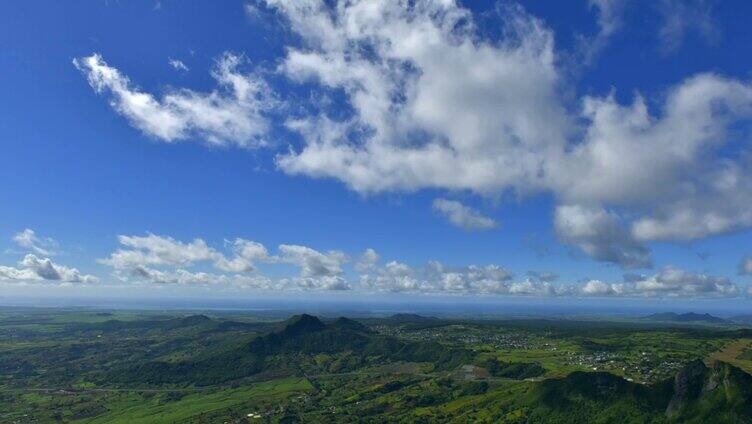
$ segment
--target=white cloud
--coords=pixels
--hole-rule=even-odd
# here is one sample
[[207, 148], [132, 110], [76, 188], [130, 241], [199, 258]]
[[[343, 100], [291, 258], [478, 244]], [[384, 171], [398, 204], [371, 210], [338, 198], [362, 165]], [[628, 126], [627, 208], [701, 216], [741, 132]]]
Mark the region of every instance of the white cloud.
[[116, 269], [125, 269], [152, 266], [191, 266], [196, 263], [207, 262], [220, 270], [237, 273], [255, 271], [255, 262], [271, 260], [265, 247], [260, 243], [239, 238], [226, 242], [233, 252], [233, 256], [229, 257], [208, 245], [203, 239], [197, 238], [190, 242], [181, 242], [170, 237], [151, 234], [145, 236], [128, 236], [122, 235], [118, 237], [119, 242], [128, 249], [119, 249], [106, 258], [99, 261]]
[[[551, 283], [559, 277], [553, 273], [529, 272], [531, 278], [516, 282], [511, 271], [498, 265], [450, 267], [432, 260], [419, 269], [404, 263], [392, 260], [380, 267], [378, 254], [372, 249], [366, 249], [356, 264], [360, 285], [354, 287], [343, 267], [349, 260], [346, 254], [337, 250], [322, 252], [306, 246], [286, 244], [279, 245], [277, 255], [271, 255], [262, 244], [240, 238], [224, 242], [231, 255], [227, 255], [209, 246], [200, 237], [185, 243], [169, 237], [148, 234], [144, 236], [119, 236], [119, 243], [127, 249], [120, 249], [101, 262], [113, 267], [115, 276], [121, 280], [157, 284], [184, 285], [210, 285], [248, 289], [273, 290], [368, 290], [430, 294], [537, 296], [567, 296], [572, 295], [605, 296], [711, 298], [740, 296], [744, 292], [728, 278], [686, 271], [675, 267], [667, 267], [653, 276], [626, 274], [622, 283], [610, 283], [592, 279], [578, 286]], [[28, 253], [16, 267], [0, 266], [0, 281], [57, 281], [61, 283], [97, 283], [99, 278]], [[285, 263], [300, 267], [299, 275], [271, 278], [258, 273], [255, 265], [258, 261], [271, 265]], [[209, 265], [227, 273], [215, 273], [191, 268], [202, 264]]]
[[181, 268], [165, 270], [156, 269], [144, 266], [136, 266], [129, 269], [116, 271], [115, 276], [127, 282], [133, 281], [161, 285], [207, 285], [233, 287], [245, 289], [282, 290], [286, 288], [282, 282], [273, 280], [265, 276], [256, 274], [218, 274], [199, 271], [192, 271]]
[[180, 268], [173, 271], [163, 271], [143, 266], [135, 266], [127, 270], [129, 275], [116, 274], [126, 278], [131, 277], [137, 280], [157, 284], [179, 284], [183, 285], [200, 284], [218, 284], [227, 282], [227, 276], [201, 272], [193, 272]]
[[743, 148], [737, 154], [728, 154], [728, 147], [739, 145], [739, 137], [749, 137], [744, 131], [731, 138], [729, 131], [732, 126], [752, 116], [752, 85], [710, 74], [701, 74], [687, 80], [668, 91], [660, 116], [651, 114], [644, 99], [638, 96], [631, 106], [621, 106], [611, 96], [601, 99], [586, 97], [584, 101], [584, 115], [590, 122], [583, 142], [574, 148], [568, 157], [552, 166], [552, 175], [557, 183], [555, 191], [568, 202], [578, 204], [609, 204], [624, 209], [637, 216], [631, 228], [635, 238], [642, 241], [661, 240], [692, 240], [752, 226], [752, 211], [742, 206], [752, 201], [752, 175], [748, 171], [751, 162]]
[[622, 20], [625, 6], [628, 0], [589, 0], [589, 7], [596, 10], [597, 14], [597, 23], [601, 34], [605, 37], [609, 37], [619, 30], [620, 30], [623, 24]]
[[355, 264], [356, 271], [361, 272], [366, 272], [370, 270], [374, 269], [380, 259], [379, 255], [373, 248], [368, 248], [361, 255], [358, 260]]
[[273, 103], [269, 90], [263, 80], [257, 75], [240, 73], [238, 69], [243, 61], [241, 57], [227, 53], [219, 59], [212, 74], [219, 84], [219, 89], [208, 93], [200, 93], [188, 89], [170, 90], [160, 100], [150, 93], [134, 88], [129, 79], [117, 69], [108, 65], [100, 54], [74, 59], [73, 64], [87, 76], [89, 83], [96, 92], [108, 94], [113, 108], [128, 119], [136, 127], [148, 135], [170, 142], [191, 138], [197, 138], [210, 145], [221, 145], [232, 144], [242, 147], [256, 147], [264, 144], [263, 137], [270, 126], [264, 113]]
[[[342, 265], [348, 261], [347, 256], [338, 251], [322, 253], [306, 246], [292, 245], [279, 245], [279, 255], [271, 255], [263, 244], [240, 238], [225, 241], [225, 245], [232, 254], [228, 255], [208, 245], [203, 239], [197, 238], [190, 242], [182, 242], [170, 237], [151, 234], [144, 236], [119, 236], [118, 240], [124, 248], [118, 249], [107, 258], [98, 261], [114, 268], [114, 276], [126, 281], [132, 280], [160, 284], [188, 284], [215, 285], [220, 284], [240, 287], [273, 290], [302, 289], [345, 290], [352, 288], [349, 282], [343, 275]], [[261, 262], [270, 264], [279, 263], [289, 263], [300, 267], [300, 276], [274, 279], [258, 274], [256, 264]], [[193, 266], [208, 265], [229, 274], [219, 274], [191, 269]]]
[[361, 275], [361, 286], [379, 291], [394, 292], [417, 292], [421, 290], [426, 283], [418, 279], [414, 270], [409, 265], [395, 261], [390, 261], [383, 267], [377, 270], [376, 274], [367, 274]]
[[546, 282], [550, 283], [555, 281], [559, 279], [559, 275], [555, 273], [550, 272], [530, 271], [529, 270], [528, 275], [534, 279], [542, 282]]
[[282, 280], [288, 288], [298, 288], [308, 290], [332, 290], [336, 291], [351, 290], [352, 287], [348, 280], [341, 276], [331, 275], [324, 275], [316, 277], [301, 277]]
[[752, 275], [752, 256], [748, 256], [742, 260], [739, 266], [739, 273], [742, 275]]
[[[696, 75], [669, 91], [660, 115], [654, 116], [641, 96], [629, 107], [617, 103], [613, 96], [583, 98], [584, 137], [571, 144], [572, 120], [561, 105], [558, 88], [560, 73], [555, 67], [552, 34], [541, 22], [514, 8], [504, 21], [513, 29], [500, 44], [487, 43], [475, 34], [470, 13], [451, 2], [426, 4], [352, 2], [328, 10], [321, 2], [269, 2], [287, 17], [305, 44], [289, 49], [281, 70], [294, 80], [318, 82], [323, 90], [340, 89], [347, 93], [354, 117], [334, 122], [322, 109], [319, 114], [289, 121], [288, 127], [301, 133], [306, 141], [302, 149], [278, 157], [279, 166], [288, 173], [338, 178], [357, 191], [414, 190], [424, 188], [467, 189], [486, 196], [512, 189], [525, 194], [549, 189], [565, 204], [593, 210], [607, 208], [612, 212], [592, 214], [606, 234], [591, 233], [590, 240], [573, 240], [595, 258], [631, 267], [650, 265], [649, 252], [639, 241], [699, 238], [752, 226], [752, 212], [740, 205], [749, 203], [752, 195], [748, 164], [739, 157], [724, 157], [719, 152], [731, 141], [726, 130], [737, 121], [749, 117], [752, 98], [750, 85], [711, 74]], [[618, 29], [618, 3], [597, 2], [602, 32], [609, 35]], [[632, 235], [618, 228], [632, 225]], [[634, 218], [634, 223], [623, 219], [621, 214]]]
[[[689, 272], [675, 267], [667, 267], [653, 276], [627, 274], [621, 283], [610, 283], [598, 280], [590, 280], [578, 286], [552, 283], [559, 277], [555, 274], [542, 272], [529, 272], [530, 278], [516, 282], [511, 271], [499, 265], [449, 267], [433, 260], [418, 269], [402, 262], [391, 261], [379, 266], [379, 255], [372, 249], [365, 250], [353, 267], [358, 273], [359, 286], [353, 286], [343, 267], [349, 260], [346, 254], [337, 250], [322, 252], [306, 246], [286, 244], [279, 245], [277, 255], [271, 255], [262, 244], [239, 238], [225, 243], [234, 256], [230, 257], [210, 247], [200, 238], [187, 243], [168, 237], [149, 234], [145, 236], [120, 236], [119, 241], [131, 250], [120, 249], [102, 262], [113, 267], [118, 278], [128, 281], [139, 281], [158, 284], [195, 285], [215, 285], [266, 290], [351, 290], [355, 289], [402, 293], [431, 294], [535, 296], [571, 296], [684, 297], [688, 298], [735, 297], [743, 293], [729, 278]], [[19, 268], [0, 267], [0, 278], [16, 280], [56, 280], [74, 282], [94, 282], [96, 277], [81, 275], [77, 270], [53, 264], [49, 259], [40, 259], [28, 254]], [[283, 263], [295, 265], [300, 270], [298, 275], [274, 278], [259, 274], [254, 265], [257, 261], [271, 265]], [[601, 249], [600, 241], [592, 241], [589, 234], [578, 229], [571, 233], [586, 250], [588, 242]], [[198, 263], [208, 263], [228, 274], [221, 274], [189, 269]], [[583, 222], [599, 227], [602, 217]], [[595, 230], [600, 234], [611, 232]]]
[[34, 270], [28, 269], [23, 269], [12, 267], [4, 266], [0, 266], [0, 281], [15, 280], [20, 280], [24, 281], [33, 280], [43, 280]]
[[162, 270], [140, 266], [129, 269], [126, 273], [116, 272], [116, 276], [125, 281], [140, 281], [152, 284], [179, 285], [203, 285], [222, 286], [256, 290], [286, 291], [299, 289], [306, 290], [348, 290], [352, 288], [350, 284], [344, 277], [326, 275], [315, 277], [297, 277], [273, 279], [263, 275], [255, 274], [217, 274], [200, 271], [192, 271], [181, 268], [170, 270]]
[[391, 261], [384, 266], [366, 274], [361, 275], [361, 285], [365, 288], [379, 291], [394, 292], [437, 293], [472, 294], [504, 294], [509, 293], [509, 283], [513, 276], [509, 270], [497, 265], [478, 266], [472, 265], [465, 267], [453, 268], [447, 267], [437, 261], [431, 261], [421, 269], [417, 270], [404, 263]]
[[280, 255], [278, 259], [282, 262], [290, 263], [300, 267], [301, 271], [300, 276], [304, 278], [330, 277], [342, 275], [342, 265], [348, 261], [347, 255], [340, 251], [331, 251], [323, 253], [309, 247], [297, 245], [288, 245], [284, 244], [279, 246]]
[[589, 208], [577, 205], [566, 205], [556, 207], [555, 220], [555, 230], [563, 242], [576, 246], [597, 260], [615, 263], [626, 268], [640, 268], [652, 266], [651, 256], [648, 249], [633, 239], [629, 232], [623, 228], [616, 215], [599, 208]]
[[215, 266], [222, 270], [230, 272], [247, 272], [255, 270], [254, 263], [261, 261], [268, 261], [270, 257], [268, 251], [261, 243], [238, 238], [230, 243], [235, 254], [233, 258], [229, 259], [222, 255], [215, 255]]
[[259, 8], [255, 5], [251, 3], [247, 3], [244, 5], [244, 9], [246, 16], [252, 19], [257, 19], [261, 14]]
[[614, 294], [614, 291], [611, 284], [605, 283], [599, 280], [590, 280], [583, 285], [581, 289], [582, 293], [587, 295], [602, 296]]
[[658, 297], [680, 297], [697, 298], [720, 297], [731, 297], [738, 296], [741, 292], [738, 286], [725, 277], [714, 276], [698, 273], [694, 273], [674, 267], [666, 267], [659, 273], [649, 277], [643, 277], [619, 283], [607, 283], [597, 280], [590, 280], [580, 287], [580, 292], [585, 295], [600, 296]]
[[563, 148], [569, 121], [557, 97], [558, 76], [554, 66], [553, 35], [540, 21], [527, 15], [518, 7], [509, 8], [506, 17], [507, 38], [501, 43], [486, 42], [476, 35], [471, 13], [452, 2], [343, 2], [330, 11], [322, 2], [268, 1], [287, 18], [293, 31], [302, 37], [304, 45], [290, 49], [280, 69], [293, 80], [318, 82], [324, 90], [344, 90], [355, 113], [351, 119], [332, 121], [323, 109], [320, 116], [308, 116], [289, 122], [289, 127], [301, 133], [307, 141], [303, 149], [278, 156], [279, 166], [288, 173], [337, 178], [359, 192], [370, 192], [438, 187], [491, 192], [510, 185], [535, 187], [541, 184], [540, 159]]
[[582, 60], [583, 64], [589, 64], [594, 60], [595, 56], [607, 46], [612, 36], [622, 28], [623, 24], [623, 16], [624, 10], [627, 0], [589, 0], [588, 4], [590, 9], [596, 11], [597, 17], [598, 33], [593, 36], [580, 38], [580, 53], [582, 57], [577, 59]]
[[18, 263], [18, 267], [0, 266], [0, 281], [20, 281], [24, 282], [35, 281], [57, 282], [65, 284], [72, 283], [98, 283], [99, 279], [95, 276], [81, 273], [78, 269], [55, 263], [49, 257], [41, 258], [36, 255], [47, 256], [53, 256], [59, 244], [53, 238], [40, 237], [32, 230], [27, 228], [13, 236], [14, 242], [24, 249], [33, 252], [25, 255]]
[[447, 268], [437, 262], [429, 262], [422, 270], [416, 270], [405, 264], [393, 261], [389, 263], [374, 274], [365, 274], [361, 276], [361, 285], [365, 288], [379, 291], [396, 292], [447, 294], [464, 295], [509, 295], [532, 296], [556, 296], [569, 292], [565, 286], [555, 286], [548, 282], [528, 280], [517, 282], [512, 281], [513, 274], [507, 270], [496, 265], [481, 267], [472, 265], [464, 268]]
[[181, 60], [175, 59], [170, 58], [168, 61], [169, 65], [173, 68], [178, 71], [187, 72], [189, 71], [189, 69]]
[[425, 271], [426, 285], [431, 286], [433, 290], [441, 292], [472, 293], [503, 293], [507, 291], [507, 283], [513, 278], [513, 273], [506, 269], [497, 265], [488, 265], [483, 267], [474, 265], [457, 268], [448, 268], [436, 261], [432, 261], [428, 263]]
[[130, 249], [120, 249], [115, 252], [107, 259], [100, 260], [103, 263], [121, 269], [146, 265], [159, 265], [184, 266], [203, 261], [213, 261], [221, 255], [214, 249], [209, 247], [203, 239], [196, 239], [189, 243], [183, 243], [172, 238], [151, 234], [144, 236], [128, 236], [122, 235], [118, 237], [120, 244]]
[[491, 218], [485, 216], [475, 210], [456, 201], [439, 198], [434, 200], [433, 205], [434, 210], [438, 211], [448, 218], [450, 222], [457, 226], [466, 230], [487, 230], [495, 228], [498, 226], [497, 222]]
[[539, 282], [528, 279], [523, 281], [512, 283], [509, 288], [509, 294], [515, 295], [538, 296], [556, 296], [565, 293], [566, 287], [562, 286], [558, 288], [547, 282]]
[[[639, 95], [631, 106], [620, 105], [613, 96], [583, 98], [583, 135], [572, 139], [572, 119], [562, 107], [558, 87], [560, 75], [554, 64], [552, 34], [541, 22], [515, 9], [503, 19], [513, 30], [498, 44], [490, 44], [475, 34], [470, 13], [451, 2], [425, 4], [351, 2], [330, 10], [317, 1], [307, 3], [275, 1], [269, 3], [288, 17], [292, 27], [305, 41], [301, 47], [290, 48], [281, 69], [294, 80], [317, 81], [323, 90], [340, 89], [347, 93], [354, 117], [334, 122], [325, 111], [288, 122], [289, 128], [300, 132], [306, 141], [302, 149], [278, 157], [278, 164], [288, 173], [338, 178], [357, 191], [414, 190], [423, 188], [466, 189], [485, 195], [514, 190], [525, 194], [547, 189], [563, 202], [560, 212], [572, 207], [611, 211], [589, 214], [601, 225], [584, 240], [571, 240], [595, 258], [629, 267], [648, 266], [651, 254], [641, 241], [701, 238], [752, 226], [752, 210], [743, 206], [752, 200], [752, 177], [748, 160], [723, 149], [739, 137], [729, 137], [728, 129], [752, 114], [752, 86], [712, 74], [699, 74], [670, 89], [659, 114], [651, 114], [645, 100]], [[618, 29], [617, 3], [598, 2], [601, 30], [609, 35]]]
[[27, 254], [19, 263], [19, 268], [0, 266], [0, 280], [41, 281], [53, 281], [63, 283], [86, 283], [84, 284], [98, 283], [99, 279], [93, 275], [83, 274], [77, 269], [54, 263], [50, 258], [40, 258], [33, 254]]
[[694, 31], [703, 37], [707, 43], [714, 43], [720, 36], [720, 30], [714, 14], [712, 0], [661, 0], [659, 7], [663, 21], [659, 34], [662, 44], [662, 50], [667, 53], [678, 50], [689, 32]]
[[58, 246], [58, 244], [54, 239], [38, 237], [32, 229], [27, 228], [15, 235], [13, 239], [19, 246], [23, 248], [44, 256], [55, 256], [55, 250]]
[[635, 286], [638, 291], [658, 294], [665, 293], [669, 295], [697, 296], [708, 295], [733, 295], [737, 294], [737, 288], [727, 277], [716, 277], [703, 274], [699, 274], [691, 273], [681, 269], [673, 267], [667, 267], [660, 273], [646, 280], [637, 282]]

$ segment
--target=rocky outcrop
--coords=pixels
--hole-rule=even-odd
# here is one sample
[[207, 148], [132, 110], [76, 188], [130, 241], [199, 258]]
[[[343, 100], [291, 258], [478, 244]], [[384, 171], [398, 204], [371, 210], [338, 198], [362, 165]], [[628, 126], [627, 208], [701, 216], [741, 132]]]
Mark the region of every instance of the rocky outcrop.
[[697, 418], [711, 414], [715, 411], [723, 411], [724, 417], [712, 416], [718, 422], [752, 422], [752, 376], [738, 368], [727, 363], [716, 361], [709, 368], [702, 361], [698, 360], [690, 363], [686, 366], [676, 375], [674, 380], [673, 395], [666, 409], [666, 416], [678, 421], [683, 421], [683, 417], [693, 417]]
[[705, 384], [706, 375], [708, 370], [704, 363], [699, 359], [688, 364], [675, 375], [674, 382], [674, 393], [667, 407], [666, 412], [666, 416], [673, 416], [684, 407], [690, 403], [696, 401], [700, 396]]

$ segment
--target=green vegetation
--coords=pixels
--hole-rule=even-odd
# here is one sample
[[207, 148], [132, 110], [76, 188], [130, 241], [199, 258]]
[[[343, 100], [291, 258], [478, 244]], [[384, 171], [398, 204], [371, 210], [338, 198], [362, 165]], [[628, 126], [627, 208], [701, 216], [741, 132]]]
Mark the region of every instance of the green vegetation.
[[343, 317], [327, 325], [310, 315], [292, 317], [282, 330], [257, 337], [245, 344], [207, 355], [180, 361], [151, 361], [108, 374], [110, 380], [118, 383], [179, 384], [203, 386], [216, 384], [251, 376], [269, 371], [278, 375], [291, 375], [337, 371], [352, 371], [356, 368], [377, 363], [398, 361], [427, 362], [433, 364], [436, 369], [450, 369], [470, 360], [473, 356], [464, 349], [442, 346], [434, 342], [410, 342], [377, 334], [358, 322]]
[[739, 355], [737, 358], [743, 360], [745, 360], [752, 361], [752, 348], [745, 348]]
[[510, 362], [501, 362], [494, 358], [483, 361], [482, 366], [488, 370], [493, 377], [502, 377], [514, 379], [524, 379], [538, 377], [545, 374], [546, 370], [539, 364], [534, 362], [530, 363], [526, 362], [520, 362], [516, 363]]
[[323, 319], [303, 314], [281, 321], [266, 315], [236, 314], [170, 314], [138, 312], [12, 309], [0, 310], [0, 422], [89, 423], [406, 422], [609, 423], [752, 422], [751, 332], [734, 326], [688, 324], [685, 328], [675, 324], [593, 320], [450, 320], [406, 314], [380, 319]]
[[242, 407], [249, 411], [258, 411], [262, 407], [287, 398], [293, 395], [306, 393], [314, 389], [307, 379], [284, 379], [255, 384], [235, 389], [220, 390], [210, 393], [195, 393], [184, 396], [176, 395], [146, 399], [137, 395], [120, 398], [106, 406], [108, 412], [99, 417], [80, 421], [95, 424], [104, 424], [171, 423], [211, 414], [219, 411], [236, 410]]

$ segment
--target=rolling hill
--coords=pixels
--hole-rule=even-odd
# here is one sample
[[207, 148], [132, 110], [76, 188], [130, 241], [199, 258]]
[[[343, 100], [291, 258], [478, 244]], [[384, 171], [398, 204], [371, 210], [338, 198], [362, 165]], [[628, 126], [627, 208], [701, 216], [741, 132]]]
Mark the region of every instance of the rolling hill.
[[222, 383], [264, 373], [275, 375], [303, 375], [309, 372], [324, 372], [328, 370], [318, 369], [314, 357], [318, 355], [330, 355], [339, 360], [337, 371], [348, 371], [367, 364], [397, 361], [424, 362], [432, 363], [437, 369], [451, 369], [472, 359], [473, 353], [464, 349], [450, 348], [435, 342], [412, 342], [377, 334], [356, 321], [344, 317], [327, 324], [314, 316], [303, 314], [291, 318], [278, 330], [255, 338], [248, 343], [240, 346], [233, 346], [207, 356], [174, 362], [166, 361], [154, 361], [132, 367], [122, 368], [108, 375], [112, 382], [152, 384], [191, 384], [199, 386]]

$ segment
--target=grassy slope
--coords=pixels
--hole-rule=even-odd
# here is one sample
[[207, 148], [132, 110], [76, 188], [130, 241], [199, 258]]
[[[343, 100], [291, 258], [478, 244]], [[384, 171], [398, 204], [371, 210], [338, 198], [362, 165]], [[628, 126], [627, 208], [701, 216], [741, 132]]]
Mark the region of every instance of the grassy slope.
[[749, 349], [752, 349], [752, 339], [746, 338], [742, 338], [729, 343], [717, 352], [712, 353], [709, 357], [710, 359], [729, 363], [742, 369], [749, 373], [752, 373], [752, 356], [748, 356]]
[[150, 403], [144, 403], [143, 399], [137, 396], [127, 397], [108, 405], [109, 413], [92, 419], [77, 421], [81, 423], [102, 424], [147, 424], [171, 423], [190, 418], [200, 414], [224, 409], [246, 403], [249, 399], [271, 401], [288, 397], [295, 394], [311, 391], [313, 387], [307, 379], [282, 379], [234, 389], [223, 390], [207, 394], [200, 393], [188, 395], [177, 401], [161, 404], [156, 402]]

